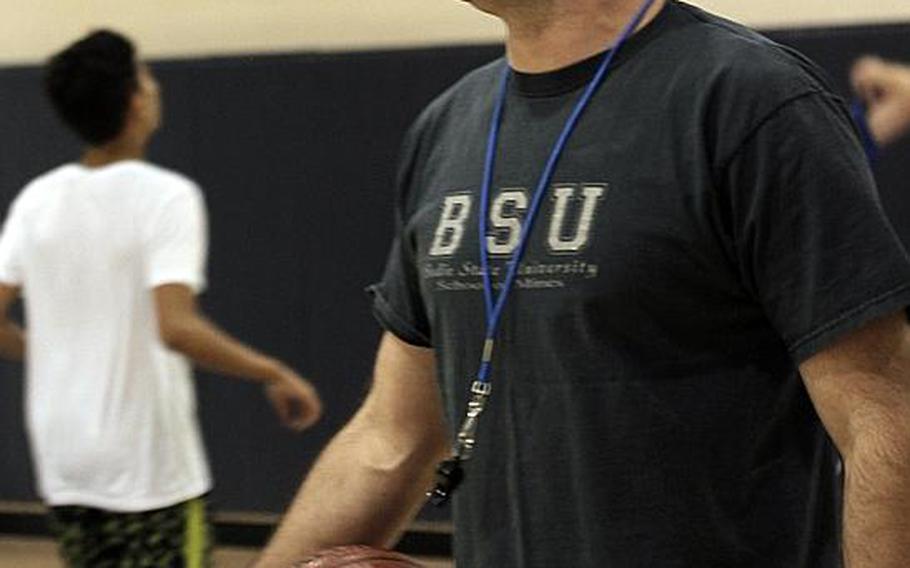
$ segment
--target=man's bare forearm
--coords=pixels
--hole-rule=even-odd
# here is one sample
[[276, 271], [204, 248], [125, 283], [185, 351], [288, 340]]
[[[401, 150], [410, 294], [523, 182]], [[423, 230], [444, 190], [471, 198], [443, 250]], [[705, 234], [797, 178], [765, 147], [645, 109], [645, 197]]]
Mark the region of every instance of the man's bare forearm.
[[392, 546], [419, 508], [431, 483], [435, 464], [449, 449], [447, 429], [435, 372], [435, 353], [430, 349], [411, 346], [386, 331], [380, 343], [371, 389], [364, 403], [352, 419], [333, 440], [317, 461], [257, 566], [261, 568], [286, 568], [292, 563], [326, 547], [345, 544], [363, 544], [381, 547]]
[[874, 430], [857, 438], [845, 460], [844, 549], [847, 568], [905, 568], [910, 560], [910, 404], [905, 415], [892, 421], [880, 423]]
[[336, 545], [357, 543], [381, 547], [392, 547], [419, 509], [432, 482], [435, 464], [444, 454], [440, 445], [431, 441], [413, 445], [393, 439], [372, 427], [368, 419], [358, 416], [336, 436], [319, 459], [299, 492], [279, 529], [256, 566], [260, 568], [283, 568], [321, 549]]

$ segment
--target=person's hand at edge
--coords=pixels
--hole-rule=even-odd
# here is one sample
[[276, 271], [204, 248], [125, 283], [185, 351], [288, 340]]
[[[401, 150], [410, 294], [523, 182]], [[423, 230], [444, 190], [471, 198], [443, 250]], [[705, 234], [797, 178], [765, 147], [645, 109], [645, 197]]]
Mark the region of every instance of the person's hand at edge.
[[868, 56], [859, 60], [854, 64], [851, 74], [851, 82], [855, 91], [866, 107], [869, 127], [877, 143], [884, 145], [892, 143], [910, 130], [910, 66], [884, 60], [880, 58]]
[[272, 376], [265, 387], [265, 393], [279, 418], [284, 425], [296, 431], [302, 431], [314, 425], [322, 415], [322, 405], [319, 395], [311, 383], [283, 364], [277, 363], [273, 369]]

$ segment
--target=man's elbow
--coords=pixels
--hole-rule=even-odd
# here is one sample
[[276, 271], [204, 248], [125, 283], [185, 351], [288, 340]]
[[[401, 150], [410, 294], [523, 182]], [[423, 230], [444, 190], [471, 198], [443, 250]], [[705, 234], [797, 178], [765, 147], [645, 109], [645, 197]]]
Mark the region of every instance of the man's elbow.
[[848, 438], [838, 446], [847, 464], [873, 464], [877, 467], [900, 470], [910, 473], [910, 393], [894, 393], [895, 397], [889, 404], [870, 405], [855, 411], [850, 422]]
[[[420, 471], [434, 468], [438, 462], [448, 457], [452, 449], [444, 425], [423, 424], [421, 428], [408, 429], [403, 432], [384, 432], [378, 436], [363, 436], [363, 440], [369, 440], [366, 464], [370, 469], [387, 476], [404, 475], [412, 475]], [[383, 430], [374, 430], [375, 435]]]

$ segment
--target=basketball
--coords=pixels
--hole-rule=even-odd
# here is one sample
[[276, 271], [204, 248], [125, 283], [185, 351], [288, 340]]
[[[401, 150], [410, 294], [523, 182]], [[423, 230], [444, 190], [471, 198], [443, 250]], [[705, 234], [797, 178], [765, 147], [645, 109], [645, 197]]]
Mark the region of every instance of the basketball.
[[347, 545], [330, 548], [320, 552], [299, 564], [297, 568], [422, 568], [422, 565], [405, 555], [395, 552], [362, 545]]

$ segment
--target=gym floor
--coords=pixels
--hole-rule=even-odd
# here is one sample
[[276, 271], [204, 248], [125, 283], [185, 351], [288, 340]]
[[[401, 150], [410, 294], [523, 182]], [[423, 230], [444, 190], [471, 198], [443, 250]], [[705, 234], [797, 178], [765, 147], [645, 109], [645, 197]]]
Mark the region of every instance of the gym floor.
[[[57, 556], [55, 543], [51, 539], [6, 536], [0, 535], [0, 568], [64, 568]], [[253, 549], [234, 547], [220, 547], [215, 552], [215, 568], [247, 568], [256, 557], [257, 551]], [[448, 560], [439, 559], [419, 558], [429, 568], [453, 568], [454, 564]]]

